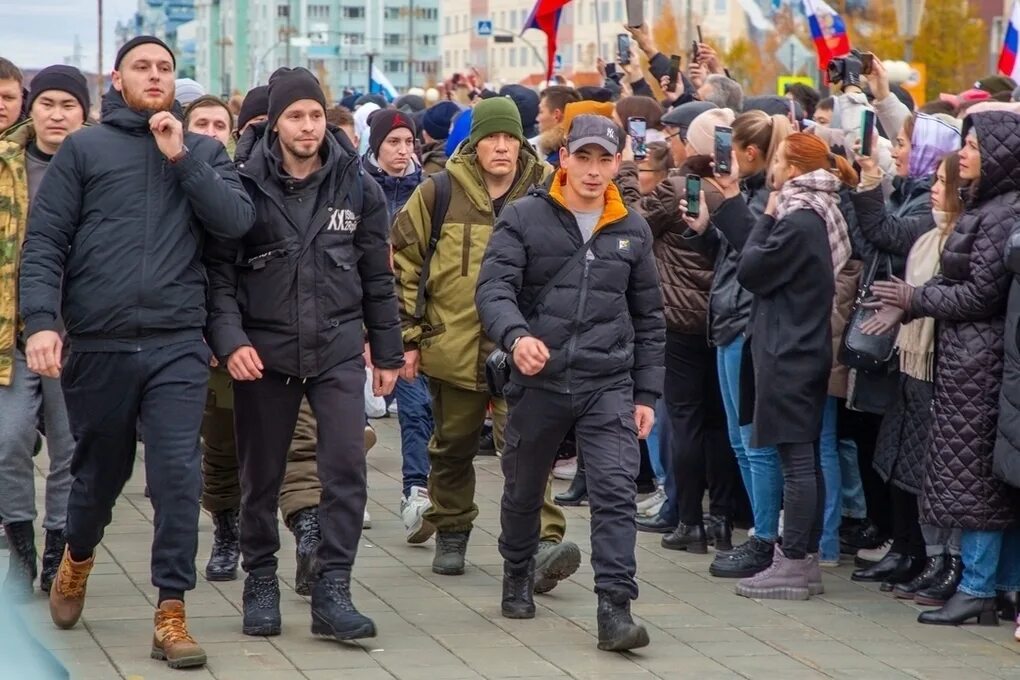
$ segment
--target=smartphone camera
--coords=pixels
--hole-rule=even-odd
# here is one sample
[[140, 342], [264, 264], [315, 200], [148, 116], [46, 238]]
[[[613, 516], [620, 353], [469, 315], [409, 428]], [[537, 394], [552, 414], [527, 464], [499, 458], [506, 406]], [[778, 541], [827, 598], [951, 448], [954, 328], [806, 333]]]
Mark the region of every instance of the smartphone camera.
[[727, 175], [731, 173], [732, 169], [732, 128], [724, 126], [716, 126], [714, 133], [714, 151], [715, 173], [721, 175]]
[[700, 214], [700, 207], [701, 177], [696, 175], [686, 175], [686, 199], [687, 205], [686, 214], [693, 218], [697, 218]]
[[617, 62], [623, 65], [630, 65], [631, 39], [629, 34], [624, 33], [617, 35]]
[[647, 146], [646, 142], [647, 130], [647, 124], [646, 119], [638, 117], [632, 117], [628, 119], [628, 133], [631, 139], [632, 149], [635, 161], [639, 161], [644, 160], [647, 156]]

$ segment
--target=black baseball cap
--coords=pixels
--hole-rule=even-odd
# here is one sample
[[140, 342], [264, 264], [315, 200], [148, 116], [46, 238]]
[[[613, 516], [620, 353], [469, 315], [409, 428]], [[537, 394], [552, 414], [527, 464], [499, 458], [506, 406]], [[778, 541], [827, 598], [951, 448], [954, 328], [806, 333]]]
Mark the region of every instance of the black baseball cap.
[[599, 146], [611, 154], [616, 155], [622, 151], [625, 141], [625, 135], [622, 129], [610, 119], [603, 116], [591, 114], [585, 114], [574, 117], [569, 131], [566, 145], [569, 153], [573, 154], [583, 147], [592, 144]]

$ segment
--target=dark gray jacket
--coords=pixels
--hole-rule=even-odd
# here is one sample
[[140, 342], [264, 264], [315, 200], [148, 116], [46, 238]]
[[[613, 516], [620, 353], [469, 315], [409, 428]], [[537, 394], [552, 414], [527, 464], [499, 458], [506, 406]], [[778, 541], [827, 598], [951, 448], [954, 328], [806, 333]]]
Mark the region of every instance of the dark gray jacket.
[[184, 141], [190, 152], [177, 164], [170, 164], [159, 150], [149, 127], [149, 115], [128, 108], [120, 93], [112, 89], [104, 96], [102, 123], [80, 130], [66, 139], [52, 161], [33, 204], [20, 272], [20, 308], [28, 337], [39, 330], [56, 330], [61, 312], [72, 345], [76, 351], [130, 351], [200, 337], [206, 321], [207, 276], [201, 258], [206, 234], [224, 238], [239, 238], [253, 225], [254, 209], [223, 146], [211, 138], [186, 132]]

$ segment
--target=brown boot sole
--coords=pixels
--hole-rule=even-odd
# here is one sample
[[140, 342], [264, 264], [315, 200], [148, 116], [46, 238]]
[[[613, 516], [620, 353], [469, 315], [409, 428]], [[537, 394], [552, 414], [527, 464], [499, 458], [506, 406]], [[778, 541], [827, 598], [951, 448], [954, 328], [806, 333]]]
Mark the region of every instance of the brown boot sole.
[[175, 669], [188, 668], [204, 666], [207, 662], [207, 656], [204, 651], [195, 653], [189, 656], [184, 656], [173, 659], [169, 659], [163, 650], [154, 644], [151, 651], [151, 658], [156, 660], [165, 661], [170, 669]]
[[82, 615], [84, 607], [84, 601], [76, 612], [66, 615], [59, 611], [62, 607], [53, 601], [59, 597], [55, 588], [51, 588], [49, 599], [49, 605], [51, 619], [55, 626], [61, 629], [66, 630], [73, 628], [78, 622]]

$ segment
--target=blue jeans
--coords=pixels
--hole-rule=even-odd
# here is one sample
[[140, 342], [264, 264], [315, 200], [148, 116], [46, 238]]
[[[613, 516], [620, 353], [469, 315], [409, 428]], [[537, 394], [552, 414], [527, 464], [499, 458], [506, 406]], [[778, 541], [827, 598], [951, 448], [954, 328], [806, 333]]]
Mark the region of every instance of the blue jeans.
[[996, 590], [1009, 591], [1020, 591], [1020, 528], [1013, 528], [1003, 531], [963, 530], [961, 538], [961, 552], [964, 568], [959, 590], [974, 597], [987, 598], [995, 597]]
[[838, 446], [842, 481], [841, 485], [842, 515], [849, 518], [858, 519], [865, 519], [867, 515], [867, 507], [860, 468], [858, 460], [858, 451], [856, 442], [852, 439], [839, 439]]
[[841, 521], [842, 501], [842, 482], [841, 461], [837, 431], [838, 402], [836, 398], [829, 396], [825, 403], [819, 451], [825, 491], [823, 523], [818, 557], [822, 560], [838, 560], [840, 553], [839, 529]]
[[718, 348], [717, 357], [720, 387], [727, 420], [730, 444], [736, 456], [741, 475], [750, 501], [754, 518], [755, 535], [764, 540], [774, 542], [778, 537], [778, 523], [782, 498], [783, 478], [778, 452], [775, 447], [757, 448], [751, 446], [752, 425], [739, 426], [740, 385], [740, 372], [744, 342], [744, 336], [740, 336], [728, 345]]
[[414, 382], [407, 382], [402, 379], [397, 379], [395, 392], [398, 409], [398, 420], [401, 432], [402, 476], [404, 497], [409, 495], [412, 487], [417, 486], [426, 488], [430, 467], [428, 444], [433, 432], [433, 419], [431, 409], [431, 400], [426, 378], [420, 375]]
[[[667, 439], [662, 430], [668, 425], [668, 413], [665, 409], [664, 402], [661, 398], [655, 404], [656, 416], [653, 428], [647, 440], [650, 461], [656, 483], [662, 486], [666, 476], [666, 462], [668, 447], [662, 444]], [[663, 414], [665, 418], [660, 418], [658, 414]]]
[[660, 398], [656, 404], [656, 421], [662, 424], [659, 434], [659, 449], [661, 453], [661, 460], [664, 465], [664, 476], [665, 480], [664, 487], [666, 498], [659, 512], [659, 517], [664, 521], [672, 525], [678, 524], [679, 518], [679, 509], [677, 504], [678, 486], [676, 482], [672, 461], [671, 450], [671, 429], [669, 423], [669, 413], [664, 400]]

